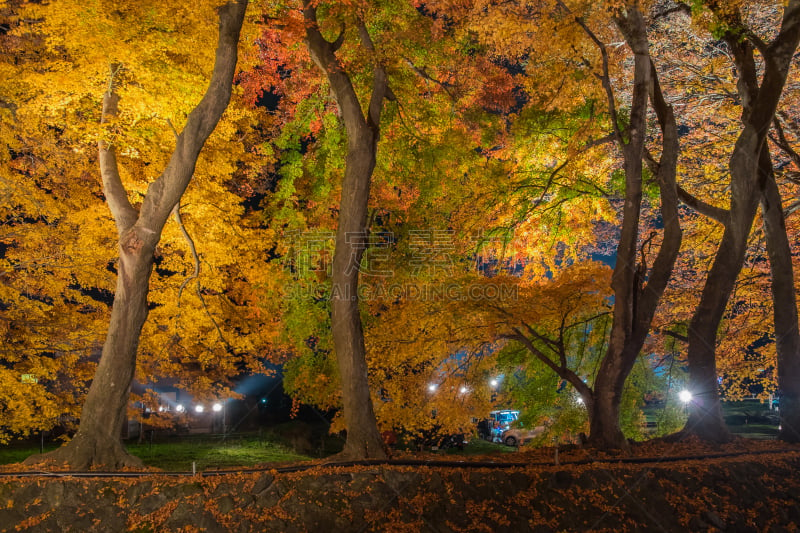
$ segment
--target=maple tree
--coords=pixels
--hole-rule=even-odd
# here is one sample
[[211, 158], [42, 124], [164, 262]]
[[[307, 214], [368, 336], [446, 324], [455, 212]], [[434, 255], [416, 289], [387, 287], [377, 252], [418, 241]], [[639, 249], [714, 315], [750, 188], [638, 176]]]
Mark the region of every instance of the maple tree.
[[[321, 34], [317, 19], [318, 7], [308, 0], [303, 5], [303, 13], [307, 23], [306, 42], [313, 61], [325, 73], [340, 111], [347, 137], [347, 150], [332, 267], [331, 329], [341, 378], [343, 409], [347, 432], [347, 439], [343, 454], [357, 458], [384, 457], [385, 453], [375, 420], [367, 375], [363, 330], [359, 308], [358, 283], [361, 260], [368, 243], [367, 209], [380, 129], [381, 115], [385, 99], [393, 98], [384, 67], [377, 61], [373, 71], [373, 81], [365, 113], [348, 73], [344, 70], [335, 54], [345, 36], [345, 27], [335, 42], [327, 41]], [[374, 54], [375, 48], [364, 21], [357, 20], [358, 33], [364, 50]]]
[[[726, 386], [769, 377], [770, 360], [777, 355], [784, 439], [793, 440], [798, 410], [793, 408], [797, 329], [791, 243], [796, 228], [783, 216], [780, 156], [797, 164], [792, 121], [774, 111], [795, 109], [778, 88], [787, 74], [797, 8], [791, 2], [771, 45], [753, 28], [749, 7], [723, 2], [665, 7], [661, 3], [557, 1], [539, 3], [437, 0], [425, 3], [290, 2], [259, 6], [265, 21], [257, 47], [247, 47], [239, 82], [249, 107], [236, 100], [204, 149], [210, 152], [183, 195], [172, 194], [149, 225], [161, 238], [147, 241], [149, 292], [137, 290], [140, 326], [131, 325], [128, 347], [139, 345], [134, 375], [142, 382], [170, 375], [202, 399], [228, 395], [225, 384], [236, 373], [264, 371], [259, 360], [280, 344], [276, 359], [287, 360], [287, 386], [296, 399], [342, 410], [333, 427], [348, 429], [346, 453], [354, 457], [383, 457], [378, 429], [467, 431], [471, 414], [485, 413], [494, 405], [487, 379], [499, 371], [497, 354], [526, 353], [513, 359], [548, 387], [566, 380], [584, 400], [591, 442], [600, 447], [626, 447], [632, 412], [630, 374], [643, 353], [672, 353], [667, 342], [687, 341], [696, 401], [686, 430], [726, 439], [716, 397], [718, 373]], [[50, 426], [60, 414], [77, 415], [82, 389], [91, 377], [102, 331], [109, 318], [109, 270], [123, 274], [128, 259], [115, 261], [110, 217], [96, 215], [103, 200], [111, 207], [120, 237], [134, 221], [153, 214], [152, 168], [167, 167], [174, 136], [204, 84], [201, 60], [190, 53], [202, 37], [164, 22], [184, 17], [180, 7], [124, 6], [113, 12], [70, 4], [63, 10], [14, 1], [9, 22], [22, 4], [38, 31], [5, 34], [0, 117], [5, 127], [2, 175], [9, 229], [3, 238], [2, 332], [7, 341], [0, 372], [5, 435]], [[682, 78], [671, 65], [690, 65], [677, 31], [698, 40], [703, 27], [723, 39]], [[516, 302], [450, 297], [498, 288], [522, 296]], [[94, 89], [108, 84], [112, 80], [102, 115], [94, 92], [70, 89], [86, 78]], [[109, 54], [105, 33], [136, 44], [131, 51]], [[760, 235], [749, 232], [760, 200], [764, 225]], [[57, 37], [77, 16], [81, 21], [72, 40]], [[106, 191], [93, 190], [95, 166], [102, 167]], [[733, 186], [730, 198], [722, 160], [730, 159]], [[758, 169], [737, 164], [756, 155], [761, 158]], [[590, 259], [613, 261], [613, 275]], [[738, 80], [732, 78], [726, 49], [732, 52]], [[765, 319], [770, 285], [774, 320]], [[96, 155], [87, 142], [99, 136], [103, 143]], [[671, 109], [678, 95], [691, 105]], [[689, 236], [681, 251], [681, 224]], [[774, 123], [771, 149], [765, 131]], [[591, 361], [578, 356], [591, 345]], [[60, 82], [42, 89], [53, 74]]]
[[[307, 53], [308, 27], [301, 11], [277, 4], [269, 15], [284, 21], [280, 26], [265, 29], [263, 40], [271, 44], [257, 68], [245, 74], [247, 86], [258, 92], [268, 89], [281, 95], [277, 111], [285, 122], [274, 148], [280, 153], [281, 167], [277, 193], [264, 207], [276, 229], [276, 246], [294, 278], [285, 301], [286, 332], [294, 345], [297, 358], [286, 364], [287, 387], [296, 398], [328, 408], [347, 404], [345, 375], [334, 360], [341, 356], [336, 337], [337, 319], [331, 316], [327, 305], [339, 295], [370, 293], [385, 281], [383, 271], [392, 270], [392, 281], [399, 284], [407, 255], [394, 255], [377, 270], [370, 267], [395, 236], [403, 247], [416, 227], [429, 227], [434, 218], [445, 221], [453, 205], [464, 208], [451, 186], [468, 173], [472, 165], [486, 160], [473, 149], [488, 132], [479, 130], [492, 120], [499, 125], [502, 120], [474, 111], [485, 95], [477, 81], [461, 71], [472, 72], [482, 68], [499, 73], [502, 69], [460, 52], [457, 43], [442, 37], [435, 21], [407, 3], [399, 2], [377, 7], [365, 4], [335, 6], [320, 3], [319, 29], [336, 45], [336, 60], [348, 77], [354, 93], [343, 95], [350, 102], [355, 95], [363, 102], [348, 119], [340, 96], [330, 99], [338, 93], [326, 72], [310, 61], [315, 55]], [[364, 134], [347, 122], [360, 114], [366, 122], [377, 67], [387, 74], [394, 102], [381, 110], [380, 143], [371, 149], [378, 136], [361, 148], [374, 151], [374, 167], [363, 229], [350, 232], [350, 251], [343, 252], [349, 276], [357, 276], [358, 285], [337, 283], [336, 264], [340, 246], [334, 232], [351, 210], [340, 207], [348, 195], [343, 179], [347, 175], [352, 136]], [[379, 297], [360, 302], [367, 335], [367, 383], [381, 427], [423, 427], [428, 421], [411, 407], [403, 408], [401, 389], [391, 387], [392, 402], [377, 401], [388, 393], [383, 381], [387, 371], [402, 381], [407, 374], [390, 370], [393, 365], [404, 367], [396, 350], [375, 353], [369, 331], [385, 324], [379, 307], [387, 300]], [[357, 432], [351, 431], [345, 410], [345, 420], [335, 419], [333, 428], [347, 430], [358, 441]], [[454, 116], [454, 111], [467, 108], [475, 113], [466, 119], [467, 112]], [[364, 42], [364, 29], [373, 42], [372, 51]], [[458, 190], [467, 194], [473, 183], [462, 184]], [[423, 132], [410, 124], [425, 124]], [[424, 377], [416, 373], [408, 382]], [[402, 391], [413, 395], [414, 387]], [[439, 165], [446, 160], [453, 168]]]
[[[543, 48], [557, 58], [564, 58], [568, 49], [561, 39], [581, 42], [581, 50], [572, 47], [591, 75], [599, 78], [601, 90], [597, 101], [605, 100], [612, 133], [607, 139], [617, 141], [622, 155], [624, 178], [621, 231], [616, 250], [616, 264], [612, 284], [614, 292], [614, 318], [608, 346], [592, 390], [573, 376], [569, 381], [583, 395], [591, 414], [590, 440], [598, 447], [626, 447], [626, 441], [619, 427], [619, 407], [625, 381], [635, 362], [649, 333], [651, 321], [671, 274], [681, 241], [675, 180], [678, 150], [677, 130], [672, 110], [663, 97], [649, 50], [645, 18], [638, 4], [630, 3], [621, 8], [591, 10], [589, 5], [557, 2], [535, 8], [477, 1], [472, 8], [474, 30], [490, 34], [488, 39], [502, 46], [496, 53], [530, 54], [533, 48], [541, 57]], [[643, 199], [643, 163], [647, 133], [647, 110], [650, 103], [655, 111], [661, 130], [660, 159], [652, 162], [652, 171], [659, 190], [663, 236], [653, 259], [643, 250], [658, 232], [645, 239], [640, 238], [640, 221]], [[616, 26], [635, 57], [629, 102], [624, 119], [618, 111], [618, 101], [613, 86], [609, 51], [589, 24], [608, 30], [610, 26]], [[508, 27], [521, 10], [529, 27], [523, 27], [518, 33]], [[556, 64], [543, 61], [528, 73], [544, 71], [551, 77]], [[553, 32], [560, 40], [541, 43], [530, 41], [530, 35], [548, 35], [548, 40]], [[510, 32], [519, 39], [507, 53]], [[587, 85], [581, 77], [575, 87]], [[595, 68], [587, 57], [596, 57]], [[563, 365], [553, 369], [564, 373]], [[492, 20], [487, 24], [485, 14]]]
[[[731, 182], [730, 207], [724, 220], [724, 229], [719, 247], [705, 283], [700, 301], [690, 323], [688, 331], [689, 348], [688, 355], [690, 386], [696, 396], [685, 432], [697, 434], [709, 440], [725, 440], [731, 437], [725, 426], [719, 401], [715, 347], [719, 325], [744, 260], [748, 239], [761, 195], [761, 183], [769, 183], [771, 179], [764, 180], [763, 176], [770, 173], [771, 161], [765, 142], [781, 96], [794, 52], [800, 40], [800, 5], [791, 1], [784, 9], [780, 30], [769, 43], [763, 42], [744, 27], [738, 6], [722, 6], [714, 2], [708, 6], [722, 25], [722, 36], [733, 56], [739, 78], [738, 88], [743, 105], [742, 126], [729, 160]], [[756, 72], [755, 47], [762, 56], [764, 72], [759, 85]], [[796, 356], [782, 357], [779, 366], [790, 372]], [[768, 229], [768, 248], [775, 250], [775, 234]], [[777, 253], [770, 253], [771, 259], [788, 253], [785, 249]], [[788, 413], [793, 413], [792, 400], [788, 399]], [[779, 350], [791, 338], [783, 336]], [[774, 196], [774, 191], [769, 185], [765, 192]], [[792, 398], [794, 391], [790, 384], [788, 395]], [[776, 222], [768, 216], [768, 227]], [[777, 287], [773, 290], [786, 291], [787, 287]], [[796, 329], [796, 323], [788, 329]], [[743, 40], [740, 34], [748, 35]]]
[[[726, 39], [716, 40], [727, 32], [749, 35], [756, 40], [775, 36], [785, 14], [784, 6], [764, 1], [758, 5], [716, 6], [716, 14], [697, 5], [694, 10], [680, 3], [663, 22], [656, 41], [666, 60], [665, 70], [675, 73], [669, 81], [675, 86], [673, 94], [682, 94], [680, 123], [684, 130], [681, 199], [702, 217], [687, 216], [691, 246], [685, 251], [681, 269], [685, 277], [670, 297], [680, 329], [685, 332], [692, 315], [686, 295], [699, 299], [696, 280], [708, 269], [728, 221], [731, 212], [716, 206], [731, 202], [728, 163], [742, 127], [740, 115], [747, 112], [752, 100], [740, 93], [741, 84], [748, 86], [751, 95], [757, 93], [762, 57], [757, 51], [753, 57], [755, 68], [730, 68], [736, 61]], [[773, 370], [776, 365], [790, 372], [796, 325], [792, 269], [793, 255], [787, 237], [792, 235], [791, 219], [784, 217], [779, 191], [791, 191], [790, 179], [781, 186], [774, 181], [772, 167], [788, 169], [778, 174], [790, 174], [790, 156], [776, 160], [776, 151], [791, 152], [791, 148], [771, 133], [773, 151], [766, 144], [764, 149], [772, 153], [763, 156], [760, 184], [772, 198], [762, 198], [762, 228], [748, 234], [742, 270], [731, 292], [725, 299], [725, 313], [715, 341], [717, 373], [727, 397], [750, 393], [749, 385], [762, 385], [764, 393], [775, 390], [776, 382]], [[783, 437], [790, 440], [793, 426], [791, 400], [787, 400], [786, 409], [781, 409]], [[796, 109], [792, 90], [783, 92], [778, 105], [784, 115]], [[797, 69], [789, 69], [786, 87], [793, 85]], [[784, 377], [783, 381], [792, 389], [794, 381]], [[690, 14], [694, 14], [695, 24], [688, 24]], [[677, 334], [683, 341], [689, 341], [685, 334]], [[779, 364], [776, 352], [783, 352]]]

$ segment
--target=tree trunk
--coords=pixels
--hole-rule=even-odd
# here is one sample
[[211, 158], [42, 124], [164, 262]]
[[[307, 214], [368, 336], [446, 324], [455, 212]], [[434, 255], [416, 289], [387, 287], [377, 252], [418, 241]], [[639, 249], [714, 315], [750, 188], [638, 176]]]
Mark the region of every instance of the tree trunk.
[[[637, 8], [632, 8], [617, 23], [634, 55], [634, 92], [631, 117], [630, 140], [623, 148], [626, 183], [622, 231], [612, 283], [615, 297], [612, 331], [608, 349], [595, 379], [594, 398], [590, 420], [589, 444], [605, 449], [618, 448], [626, 449], [628, 445], [619, 423], [620, 407], [624, 386], [649, 332], [653, 317], [669, 280], [680, 248], [682, 233], [679, 222], [676, 177], [679, 146], [676, 123], [672, 109], [664, 99], [650, 55], [644, 18]], [[652, 167], [659, 184], [664, 237], [651, 269], [648, 271], [644, 255], [637, 261], [640, 213], [642, 194], [642, 165], [644, 141], [646, 130], [645, 117], [648, 99], [648, 94], [662, 130], [662, 152], [660, 161]]]
[[[363, 111], [349, 76], [343, 69], [335, 54], [342, 41], [328, 42], [318, 30], [316, 9], [310, 1], [306, 1], [304, 7], [306, 22], [306, 42], [312, 59], [328, 80], [340, 111], [347, 135], [348, 149], [343, 180], [332, 272], [332, 332], [342, 387], [343, 412], [347, 431], [346, 443], [342, 455], [354, 459], [385, 458], [386, 454], [376, 420], [370, 392], [363, 331], [359, 308], [358, 285], [360, 263], [368, 242], [367, 213], [372, 174], [375, 166], [381, 113], [384, 100], [389, 94], [385, 70], [379, 63], [375, 65], [372, 91], [366, 117]], [[362, 43], [369, 52], [375, 52], [365, 25], [359, 23], [359, 32]]]
[[764, 142], [764, 136], [756, 134], [751, 128], [746, 128], [738, 140], [730, 164], [731, 178], [731, 205], [729, 221], [725, 228], [721, 242], [705, 284], [701, 298], [689, 325], [688, 338], [689, 389], [692, 394], [690, 413], [684, 432], [711, 442], [728, 442], [733, 438], [725, 425], [722, 413], [716, 364], [716, 348], [717, 332], [727, 304], [744, 261], [748, 238], [758, 203], [757, 161]]
[[[27, 464], [46, 463], [65, 464], [75, 471], [93, 468], [113, 469], [141, 465], [140, 461], [126, 452], [120, 440], [122, 422], [126, 419], [130, 388], [135, 373], [137, 349], [142, 328], [148, 314], [147, 301], [149, 282], [154, 262], [154, 252], [167, 218], [189, 184], [202, 146], [217, 124], [229, 101], [237, 58], [237, 46], [247, 4], [246, 0], [226, 4], [219, 9], [219, 41], [210, 85], [202, 100], [189, 116], [183, 132], [178, 136], [175, 150], [162, 175], [149, 186], [140, 213], [130, 204], [119, 174], [114, 146], [99, 141], [99, 155], [102, 180], [107, 202], [117, 225], [119, 240], [118, 278], [108, 331], [100, 361], [83, 407], [78, 431], [72, 440], [54, 452], [29, 458]], [[119, 97], [114, 93], [113, 77], [110, 90], [104, 97], [102, 122], [117, 115]]]
[[[741, 39], [736, 27], [724, 37], [733, 54], [739, 76], [738, 90], [743, 103], [743, 129], [735, 145], [729, 164], [731, 176], [731, 200], [729, 216], [720, 245], [702, 293], [701, 300], [690, 323], [688, 356], [690, 389], [693, 395], [689, 418], [682, 435], [695, 435], [712, 442], [726, 442], [732, 438], [724, 423], [718, 389], [716, 365], [716, 349], [717, 331], [745, 257], [747, 242], [763, 187], [760, 161], [764, 151], [766, 135], [774, 116], [785, 83], [792, 57], [800, 39], [800, 0], [790, 0], [785, 10], [781, 29], [773, 42], [760, 50], [764, 58], [764, 74], [759, 88], [753, 46], [749, 41]], [[726, 14], [724, 19], [734, 26], [742, 24], [735, 14]]]
[[347, 156], [332, 271], [333, 292], [332, 301], [332, 332], [342, 384], [343, 411], [347, 430], [347, 437], [343, 454], [349, 457], [360, 458], [385, 457], [381, 436], [378, 431], [370, 393], [363, 331], [359, 308], [358, 288], [359, 266], [367, 243], [366, 224], [371, 175], [375, 164], [375, 143], [369, 130], [365, 128], [365, 132], [351, 143]]
[[147, 304], [147, 289], [153, 265], [153, 245], [144, 243], [131, 231], [120, 247], [118, 278], [107, 338], [104, 344], [101, 358], [82, 410], [79, 431], [69, 443], [53, 453], [51, 459], [56, 462], [67, 462], [71, 468], [79, 470], [99, 466], [109, 469], [141, 466], [141, 461], [126, 452], [121, 442], [120, 433], [125, 420], [131, 383], [133, 378], [140, 333], [148, 313]]
[[800, 333], [798, 329], [798, 318], [790, 243], [787, 234], [780, 193], [776, 183], [769, 152], [766, 146], [762, 152], [762, 168], [766, 171], [761, 201], [763, 224], [772, 277], [771, 287], [773, 303], [775, 338], [777, 354], [778, 386], [781, 394], [779, 411], [781, 428], [778, 438], [788, 442], [800, 442]]

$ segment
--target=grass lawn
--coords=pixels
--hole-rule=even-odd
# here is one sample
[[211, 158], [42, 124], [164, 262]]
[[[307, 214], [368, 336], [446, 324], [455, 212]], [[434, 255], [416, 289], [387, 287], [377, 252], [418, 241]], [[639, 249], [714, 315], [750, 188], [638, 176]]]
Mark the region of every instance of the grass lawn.
[[[778, 425], [777, 421], [778, 411], [770, 410], [768, 403], [755, 400], [742, 400], [738, 401], [721, 401], [724, 418], [731, 432], [742, 437], [765, 440], [776, 439], [778, 432]], [[650, 423], [654, 423], [657, 418], [659, 407], [647, 406], [643, 409], [646, 419]]]
[[[312, 460], [311, 457], [296, 452], [289, 447], [278, 442], [263, 439], [255, 435], [237, 435], [223, 441], [220, 437], [203, 435], [184, 438], [172, 437], [151, 443], [126, 443], [126, 447], [130, 453], [140, 458], [146, 466], [158, 468], [167, 471], [191, 471], [193, 461], [198, 471], [209, 469], [223, 469], [237, 467], [248, 467], [268, 463], [280, 463]], [[21, 443], [0, 448], [0, 465], [22, 462], [31, 455], [39, 452], [39, 445]], [[45, 451], [55, 449], [57, 444], [50, 443], [45, 445]]]
[[279, 443], [261, 440], [253, 436], [249, 436], [223, 441], [219, 438], [196, 438], [175, 440], [150, 444], [130, 444], [126, 446], [130, 453], [142, 459], [146, 466], [175, 471], [191, 471], [193, 461], [197, 470], [218, 469], [246, 466], [253, 466], [264, 463], [274, 463], [293, 462], [310, 460], [311, 457], [297, 453]]
[[[38, 444], [19, 443], [15, 443], [7, 446], [0, 446], [0, 465], [16, 463], [22, 462], [29, 456], [40, 452], [40, 448]], [[45, 452], [58, 448], [58, 444], [46, 443], [44, 447]]]
[[460, 455], [484, 455], [498, 453], [506, 453], [515, 452], [516, 448], [511, 446], [507, 446], [503, 444], [494, 443], [481, 439], [474, 436], [462, 451], [457, 448], [446, 448], [443, 452], [447, 454]]

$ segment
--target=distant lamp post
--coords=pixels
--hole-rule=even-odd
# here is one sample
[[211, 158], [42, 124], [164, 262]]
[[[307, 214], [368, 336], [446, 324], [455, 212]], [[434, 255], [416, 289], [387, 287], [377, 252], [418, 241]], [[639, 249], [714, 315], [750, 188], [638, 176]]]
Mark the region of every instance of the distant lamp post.
[[465, 394], [469, 391], [468, 390], [467, 386], [463, 385], [465, 386], [461, 386], [459, 390], [461, 394]]
[[428, 391], [432, 393], [436, 391], [437, 389], [437, 385], [432, 383], [428, 385]]
[[491, 396], [490, 401], [494, 402], [497, 398], [497, 393], [499, 385], [499, 379], [497, 378], [491, 378], [489, 382], [489, 383], [491, 390]]
[[198, 404], [198, 405], [195, 406], [195, 412], [199, 414], [204, 412], [204, 408], [203, 406]]
[[185, 411], [185, 407], [181, 404], [177, 404], [179, 405], [176, 405], [176, 410], [178, 413], [182, 413]]
[[221, 423], [221, 427], [223, 435], [223, 439], [225, 438], [226, 430], [226, 413], [224, 408], [224, 404], [220, 402], [215, 402], [212, 407], [212, 411], [215, 413], [222, 413], [221, 418], [222, 418]]

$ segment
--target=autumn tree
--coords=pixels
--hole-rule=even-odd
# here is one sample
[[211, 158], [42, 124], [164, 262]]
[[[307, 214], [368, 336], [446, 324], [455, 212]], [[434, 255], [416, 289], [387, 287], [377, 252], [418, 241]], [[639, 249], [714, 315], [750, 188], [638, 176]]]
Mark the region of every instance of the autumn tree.
[[[27, 120], [20, 95], [26, 91], [18, 69], [32, 70], [42, 59], [45, 49], [40, 35], [19, 32], [23, 21], [19, 14], [20, 2], [12, 2], [0, 8], [0, 64], [6, 78], [0, 89], [0, 130], [3, 134], [0, 152], [0, 182], [3, 228], [0, 238], [0, 336], [2, 343], [0, 354], [0, 442], [36, 431], [47, 431], [57, 424], [64, 423], [79, 412], [83, 389], [93, 370], [90, 358], [96, 338], [92, 335], [102, 321], [91, 312], [97, 302], [75, 289], [70, 276], [65, 275], [64, 263], [74, 261], [88, 269], [101, 262], [91, 257], [91, 249], [71, 255], [65, 254], [54, 220], [76, 206], [65, 197], [66, 188], [59, 187], [35, 171], [47, 165], [75, 179], [74, 188], [80, 189], [81, 166], [60, 166], [65, 150], [57, 144], [58, 131], [47, 137], [43, 127], [34, 120]], [[83, 310], [83, 329], [74, 328], [73, 319]], [[31, 129], [42, 134], [35, 141], [27, 135]], [[28, 186], [35, 179], [44, 187], [38, 190]], [[30, 149], [34, 146], [42, 150], [37, 153]], [[53, 195], [45, 194], [42, 189], [49, 189]], [[41, 156], [45, 153], [52, 154], [48, 159]], [[70, 223], [82, 219], [79, 214]]]
[[[385, 70], [378, 61], [374, 66], [372, 87], [365, 113], [349, 75], [344, 69], [335, 54], [345, 36], [345, 29], [333, 43], [325, 39], [320, 30], [317, 17], [318, 9], [312, 2], [306, 1], [302, 9], [307, 22], [306, 41], [311, 57], [327, 78], [341, 114], [347, 136], [348, 149], [346, 158], [332, 270], [333, 289], [331, 326], [341, 379], [344, 416], [347, 429], [347, 439], [343, 454], [357, 458], [381, 457], [385, 455], [375, 420], [367, 373], [363, 331], [359, 307], [358, 290], [359, 267], [365, 249], [368, 232], [367, 211], [372, 175], [375, 165], [381, 118], [384, 100], [392, 97]], [[356, 20], [358, 35], [365, 50], [374, 55], [375, 49], [364, 21]]]
[[[546, 79], [563, 76], [563, 61], [572, 61], [583, 76], [563, 80], [560, 93], [549, 97], [561, 102], [572, 94], [586, 98], [580, 90], [588, 84], [585, 75], [598, 78], [600, 91], [592, 107], [603, 101], [612, 133], [604, 138], [616, 142], [621, 153], [624, 176], [615, 269], [612, 284], [614, 295], [614, 318], [608, 346], [592, 390], [579, 382], [575, 385], [588, 400], [587, 405], [592, 410], [590, 440], [598, 447], [626, 447], [626, 441], [619, 427], [619, 405], [625, 381], [639, 355], [650, 330], [651, 321], [671, 274], [681, 243], [675, 180], [678, 152], [677, 130], [672, 110], [663, 95], [650, 52], [644, 8], [637, 3], [627, 3], [610, 11], [604, 8], [593, 10], [588, 4], [560, 2], [534, 7], [488, 2], [475, 2], [466, 10], [472, 10], [466, 16], [472, 28], [495, 46], [498, 55], [529, 54], [538, 58], [528, 67], [529, 75], [541, 72]], [[657, 184], [663, 230], [645, 238], [640, 233], [645, 171], [644, 166], [648, 136], [647, 112], [652, 105], [660, 127], [656, 149], [658, 160], [651, 158], [651, 170]], [[615, 82], [622, 58], [610, 52], [604, 41], [615, 26], [633, 55], [633, 73], [621, 76], [630, 86], [623, 115]], [[654, 238], [660, 232], [661, 236], [657, 253], [647, 253], [644, 248], [652, 248]], [[526, 25], [520, 30], [511, 27], [521, 12]], [[492, 23], [483, 23], [483, 12], [488, 13]], [[541, 58], [562, 58], [551, 63]], [[566, 43], [580, 42], [580, 48]]]
[[[273, 147], [281, 160], [276, 194], [263, 203], [275, 230], [276, 253], [295, 279], [284, 295], [286, 335], [292, 339], [298, 357], [286, 364], [288, 386], [297, 399], [328, 408], [344, 406], [344, 374], [336, 360], [340, 356], [335, 333], [331, 340], [331, 330], [339, 325], [329, 312], [329, 302], [344, 294], [342, 284], [333, 279], [339, 246], [336, 235], [346, 214], [340, 206], [349, 197], [345, 187], [353, 143], [369, 131], [352, 130], [352, 122], [361, 112], [363, 127], [374, 128], [373, 141], [379, 141], [371, 174], [364, 232], [351, 235], [350, 275], [357, 275], [359, 297], [365, 293], [374, 295], [388, 282], [399, 284], [409, 281], [404, 275], [414, 269], [405, 262], [410, 256], [390, 250], [396, 243], [405, 252], [415, 233], [446, 227], [449, 217], [476, 217], [476, 213], [459, 196], [481, 191], [476, 185], [484, 181], [473, 168], [486, 164], [486, 156], [474, 149], [505, 125], [494, 109], [512, 103], [504, 70], [478, 55], [468, 56], [444, 29], [445, 24], [402, 1], [379, 6], [318, 4], [317, 27], [328, 42], [338, 43], [334, 55], [355, 93], [341, 93], [314, 56], [306, 18], [286, 4], [273, 6], [268, 15], [283, 22], [265, 30], [262, 40], [273, 45], [261, 52], [263, 63], [245, 75], [247, 88], [279, 95], [276, 113], [286, 122]], [[426, 421], [402, 417], [384, 401], [391, 394], [393, 408], [400, 405], [399, 389], [389, 392], [382, 381], [386, 371], [401, 380], [405, 374], [390, 367], [413, 368], [394, 358], [400, 354], [374, 351], [368, 338], [366, 356], [368, 386], [381, 428], [404, 426], [419, 428]], [[379, 68], [388, 76], [387, 92], [397, 103], [381, 106], [380, 139], [370, 106]], [[359, 304], [366, 334], [384, 324], [381, 308], [387, 299], [369, 296]], [[504, 83], [498, 87], [484, 85], [474, 74], [486, 71]], [[345, 429], [350, 422], [336, 418], [332, 430]], [[343, 101], [352, 103], [355, 114], [346, 115]], [[499, 175], [502, 165], [498, 164], [492, 175]], [[488, 99], [490, 92], [503, 101]], [[364, 39], [364, 28], [373, 45]]]
[[148, 312], [148, 285], [155, 259], [155, 250], [165, 223], [175, 209], [193, 174], [199, 153], [224, 111], [230, 98], [233, 76], [236, 65], [238, 40], [247, 2], [225, 4], [219, 10], [219, 40], [214, 68], [207, 93], [188, 117], [181, 133], [176, 135], [176, 147], [169, 162], [159, 178], [151, 184], [139, 209], [134, 207], [123, 184], [113, 132], [113, 126], [119, 114], [119, 96], [117, 92], [125, 67], [122, 63], [111, 63], [107, 89], [103, 98], [102, 124], [108, 126], [98, 143], [99, 161], [105, 198], [117, 226], [119, 241], [118, 277], [107, 337], [99, 364], [82, 411], [79, 431], [68, 444], [45, 457], [32, 459], [65, 462], [77, 469], [99, 466], [113, 468], [138, 463], [123, 450], [119, 437], [119, 430], [126, 413], [129, 389], [135, 370], [140, 334]]
[[[719, 23], [722, 35], [733, 56], [739, 78], [737, 86], [743, 104], [742, 127], [729, 160], [731, 196], [729, 208], [720, 245], [705, 283], [700, 302], [690, 323], [688, 332], [689, 348], [688, 354], [690, 385], [695, 397], [684, 434], [695, 434], [712, 441], [726, 441], [731, 436], [724, 424], [719, 400], [715, 349], [719, 325], [744, 260], [748, 239], [764, 184], [768, 186], [771, 161], [765, 141], [777, 109], [794, 53], [800, 40], [800, 4], [790, 1], [784, 9], [780, 29], [771, 41], [764, 41], [747, 30], [743, 24], [739, 6], [708, 4]], [[791, 374], [795, 356], [782, 353], [783, 371]], [[763, 57], [763, 73], [758, 84], [755, 50]], [[790, 385], [788, 404], [790, 413], [794, 412], [792, 401], [794, 390]], [[779, 351], [784, 349], [783, 343], [792, 338], [783, 337]], [[790, 331], [797, 326], [788, 325]]]
[[[733, 58], [726, 43], [710, 34], [714, 27], [710, 12], [694, 13], [701, 23], [690, 24], [691, 10], [687, 5], [678, 5], [659, 18], [653, 32], [653, 44], [662, 60], [658, 67], [671, 75], [664, 81], [681, 108], [678, 119], [682, 142], [679, 196], [689, 209], [683, 215], [687, 244], [682, 252], [669, 294], [658, 318], [659, 328], [669, 341], [687, 342], [686, 331], [702, 287], [701, 281], [710, 267], [729, 212], [721, 206], [729, 202], [729, 173], [726, 165], [740, 129], [741, 100], [737, 90], [737, 70], [731, 67]], [[774, 322], [770, 291], [770, 263], [765, 243], [765, 231], [758, 229], [750, 234], [744, 264], [730, 297], [717, 335], [716, 358], [721, 390], [729, 399], [759, 391], [764, 395], [775, 390], [776, 343], [771, 339], [787, 337], [783, 333], [774, 336], [775, 323], [791, 324], [790, 315], [782, 310]], [[752, 32], [765, 35], [780, 25], [781, 9], [778, 5], [764, 3], [743, 8], [742, 15]], [[796, 107], [793, 92], [786, 90], [779, 107], [791, 115]], [[790, 158], [775, 160], [775, 168], [784, 168], [783, 175], [788, 177], [792, 174]], [[791, 266], [792, 257], [787, 247], [783, 264]], [[786, 179], [781, 187], [787, 194], [793, 185]], [[790, 298], [794, 290], [780, 290], [784, 298]], [[795, 83], [789, 78], [787, 87]], [[789, 71], [790, 78], [797, 73]]]

